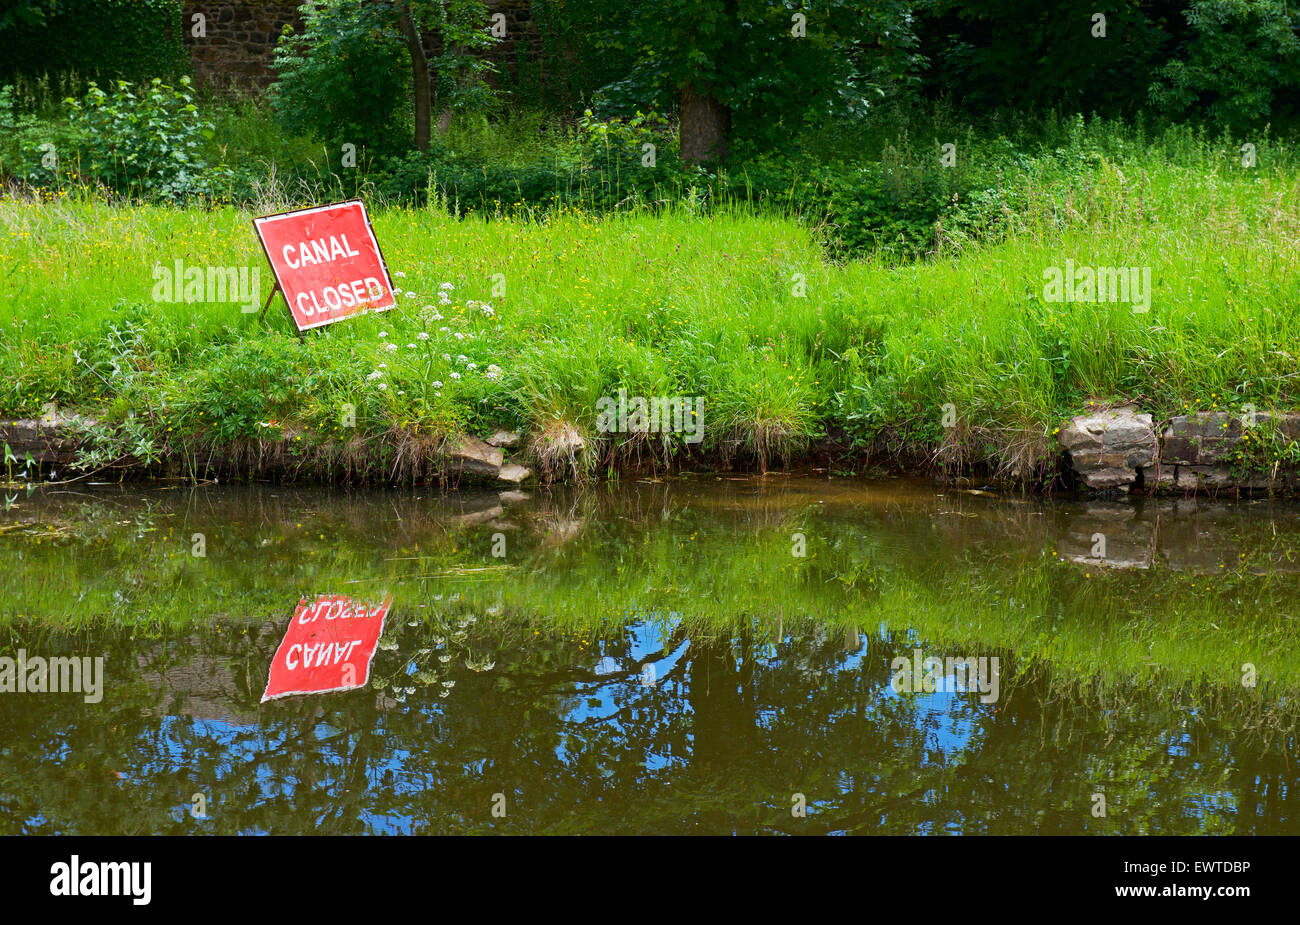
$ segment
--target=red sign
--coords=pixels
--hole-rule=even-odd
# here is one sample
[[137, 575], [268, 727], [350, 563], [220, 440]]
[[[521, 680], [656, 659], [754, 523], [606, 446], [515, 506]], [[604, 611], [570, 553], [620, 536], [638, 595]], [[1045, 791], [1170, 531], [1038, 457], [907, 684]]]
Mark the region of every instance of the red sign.
[[341, 595], [323, 595], [310, 603], [305, 599], [300, 602], [273, 659], [262, 702], [297, 694], [323, 693], [361, 688], [368, 683], [371, 663], [391, 602], [391, 597], [376, 605], [370, 606]]
[[329, 324], [360, 313], [391, 309], [395, 304], [392, 283], [363, 203], [358, 200], [256, 218], [254, 225], [299, 331]]

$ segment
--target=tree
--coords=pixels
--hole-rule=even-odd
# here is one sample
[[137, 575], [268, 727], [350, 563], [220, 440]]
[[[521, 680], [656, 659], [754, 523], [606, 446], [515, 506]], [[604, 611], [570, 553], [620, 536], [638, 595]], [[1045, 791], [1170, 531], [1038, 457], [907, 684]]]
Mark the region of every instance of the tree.
[[488, 15], [484, 0], [310, 0], [302, 6], [303, 32], [284, 36], [277, 50], [276, 107], [286, 127], [334, 140], [375, 143], [396, 133], [408, 92], [414, 126], [413, 144], [421, 151], [428, 151], [435, 107], [438, 112], [437, 128], [445, 134], [453, 112], [475, 93], [487, 92], [482, 79], [494, 66], [477, 53], [495, 41], [487, 29]]
[[[494, 69], [492, 63], [476, 53], [492, 45], [495, 40], [487, 28], [488, 13], [484, 0], [407, 0], [397, 4], [397, 13], [412, 64], [417, 149], [428, 150], [431, 112], [437, 106], [438, 116], [435, 126], [440, 135], [448, 132], [454, 110], [472, 93], [484, 89], [483, 77]], [[426, 56], [425, 50], [431, 37], [436, 50], [431, 63]]]
[[681, 157], [688, 163], [700, 164], [725, 160], [735, 130], [751, 138], [777, 138], [787, 134], [807, 118], [840, 113], [860, 113], [908, 79], [917, 62], [909, 3], [886, 0], [826, 0], [810, 6], [764, 0], [572, 0], [587, 28], [600, 32], [602, 46], [636, 61], [631, 74], [602, 90], [613, 108], [650, 107], [663, 102], [676, 103], [679, 112]]
[[0, 31], [17, 25], [29, 27], [45, 25], [51, 17], [59, 12], [59, 0], [14, 0], [0, 9]]
[[398, 7], [400, 26], [411, 61], [413, 86], [415, 132], [415, 143], [418, 150], [427, 151], [429, 147], [430, 131], [431, 90], [429, 79], [428, 62], [420, 29], [412, 16], [409, 3], [403, 2]]
[[967, 111], [986, 111], [1003, 107], [1028, 111], [1058, 108], [1070, 112], [1129, 113], [1142, 104], [1146, 87], [1172, 39], [1168, 23], [1182, 0], [1118, 0], [1103, 7], [1086, 0], [932, 0], [918, 12], [918, 32], [933, 62], [926, 75], [926, 92], [951, 98]]
[[1300, 74], [1300, 12], [1283, 0], [1193, 0], [1183, 13], [1190, 31], [1150, 85], [1150, 101], [1172, 116], [1186, 118], [1208, 117], [1211, 121], [1242, 132], [1296, 117]]

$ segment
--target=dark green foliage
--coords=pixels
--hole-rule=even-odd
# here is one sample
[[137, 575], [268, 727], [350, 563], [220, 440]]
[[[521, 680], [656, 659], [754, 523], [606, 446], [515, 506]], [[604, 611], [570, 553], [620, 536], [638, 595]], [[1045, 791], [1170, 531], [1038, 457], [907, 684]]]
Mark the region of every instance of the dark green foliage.
[[[293, 337], [282, 337], [252, 341], [240, 341], [211, 348], [210, 364], [195, 373], [185, 396], [174, 411], [188, 421], [198, 410], [204, 413], [204, 425], [219, 441], [232, 441], [265, 430], [263, 423], [282, 420], [286, 409], [300, 404], [308, 386], [312, 372], [302, 347]], [[222, 395], [220, 403], [206, 400], [209, 395]]]
[[628, 50], [614, 46], [602, 40], [608, 32], [607, 21], [612, 14], [579, 0], [534, 0], [531, 13], [539, 36], [538, 55], [530, 56], [524, 43], [518, 45], [513, 68], [503, 68], [499, 84], [516, 106], [539, 107], [573, 116], [592, 105], [600, 89], [621, 79], [632, 70], [634, 59]]
[[1279, 0], [1192, 0], [1184, 15], [1192, 32], [1161, 71], [1151, 88], [1151, 103], [1172, 118], [1206, 118], [1212, 123], [1242, 130], [1295, 117], [1300, 101], [1300, 8]]
[[162, 77], [170, 80], [190, 70], [182, 39], [182, 3], [178, 0], [8, 0], [0, 12], [0, 83], [19, 75], [30, 76], [74, 71], [89, 78], [138, 80]]
[[708, 90], [731, 110], [736, 137], [770, 144], [809, 123], [831, 116], [861, 116], [882, 98], [907, 90], [915, 81], [915, 68], [922, 63], [912, 30], [911, 3], [828, 0], [807, 6], [762, 0], [673, 0], [649, 4], [633, 0], [565, 0], [570, 24], [602, 53], [631, 66], [599, 91], [600, 113], [619, 115], [676, 104], [686, 83]]
[[[921, 42], [932, 63], [925, 82], [928, 93], [952, 97], [965, 107], [976, 109], [1053, 107], [1070, 111], [1118, 113], [1131, 111], [1145, 102], [1146, 88], [1174, 38], [1167, 29], [1183, 4], [1166, 0], [1125, 0], [1100, 6], [1089, 0], [935, 0], [922, 5]], [[1099, 13], [1105, 16], [1105, 36], [1094, 35], [1100, 24], [1092, 18]]]
[[[487, 212], [545, 207], [568, 202], [601, 212], [631, 202], [644, 202], [675, 196], [699, 174], [681, 164], [666, 124], [656, 116], [638, 113], [628, 120], [595, 121], [589, 110], [580, 121], [577, 144], [555, 156], [522, 164], [484, 163], [437, 145], [427, 154], [413, 152], [384, 161], [378, 174], [378, 189], [392, 199], [418, 204], [442, 198], [453, 210]], [[654, 165], [648, 165], [646, 144], [654, 146]]]
[[[1300, 10], [1285, 0], [1125, 0], [1100, 7], [1091, 0], [935, 0], [918, 6], [920, 46], [930, 62], [924, 85], [930, 96], [948, 96], [969, 112], [1008, 108], [1125, 115], [1144, 108], [1167, 120], [1202, 120], [1239, 131], [1295, 117], [1300, 79]], [[1098, 12], [1105, 15], [1105, 36], [1096, 35]]]
[[410, 79], [409, 59], [394, 25], [389, 5], [314, 3], [303, 6], [303, 31], [297, 34], [287, 29], [277, 49], [275, 64], [280, 78], [271, 96], [279, 122], [287, 132], [316, 137], [331, 143], [351, 143], [372, 150], [396, 149], [408, 144], [402, 125]]
[[174, 88], [157, 77], [146, 83], [116, 82], [108, 91], [91, 80], [83, 96], [63, 100], [63, 119], [47, 120], [21, 112], [14, 102], [13, 87], [0, 85], [0, 177], [11, 178], [29, 186], [49, 190], [87, 185], [115, 194], [173, 202], [212, 191], [214, 183], [224, 181], [225, 171], [209, 166], [201, 147], [214, 136], [211, 124], [197, 106], [189, 77], [181, 77]]
[[824, 218], [827, 241], [834, 256], [845, 257], [877, 252], [890, 257], [906, 259], [924, 253], [933, 246], [936, 222], [948, 202], [947, 187], [933, 172], [889, 172], [870, 167], [855, 170], [820, 169], [813, 174], [814, 182], [805, 186], [809, 191], [805, 211]]
[[427, 59], [433, 115], [486, 107], [493, 96], [482, 78], [494, 68], [489, 61], [472, 53], [492, 43], [484, 27], [488, 16], [482, 0], [465, 0], [356, 3], [345, 0], [313, 0], [302, 6], [303, 32], [286, 31], [277, 49], [276, 66], [279, 78], [273, 92], [274, 106], [285, 129], [333, 143], [350, 143], [377, 153], [390, 153], [411, 147], [409, 109], [413, 90], [411, 60], [400, 25], [406, 10], [426, 41], [432, 36], [435, 50]]

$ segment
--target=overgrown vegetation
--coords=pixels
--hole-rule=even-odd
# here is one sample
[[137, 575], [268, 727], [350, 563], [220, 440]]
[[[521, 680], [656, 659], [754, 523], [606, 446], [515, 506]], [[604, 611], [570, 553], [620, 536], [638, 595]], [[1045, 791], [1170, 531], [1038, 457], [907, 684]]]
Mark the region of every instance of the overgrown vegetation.
[[0, 11], [0, 85], [19, 77], [77, 74], [103, 80], [123, 79], [146, 82], [155, 77], [174, 79], [190, 70], [183, 43], [182, 0], [9, 0]]
[[[569, 69], [545, 108], [520, 109], [525, 78], [482, 57], [481, 3], [320, 4], [280, 43], [280, 82], [268, 97], [194, 97], [187, 79], [101, 84], [70, 75], [22, 78], [0, 91], [0, 174], [9, 182], [0, 278], [10, 310], [0, 334], [7, 412], [28, 415], [51, 403], [97, 420], [84, 464], [182, 457], [193, 474], [208, 460], [288, 459], [300, 471], [414, 477], [441, 433], [504, 426], [586, 439], [589, 472], [631, 462], [657, 467], [699, 459], [779, 467], [817, 448], [1039, 478], [1051, 474], [1060, 420], [1091, 407], [1132, 400], [1161, 417], [1196, 409], [1295, 406], [1297, 167], [1287, 89], [1296, 86], [1295, 12], [1280, 3], [1120, 4], [1102, 25], [1083, 4], [897, 3], [872, 6], [877, 47], [849, 28], [818, 32], [818, 16], [790, 26], [783, 5], [741, 4], [761, 33], [739, 51], [681, 28], [691, 3], [607, 27], [626, 4], [607, 0], [539, 4], [547, 56], [581, 47], [602, 62]], [[157, 301], [156, 266], [257, 267], [271, 281], [249, 223], [251, 215], [357, 196], [368, 200], [403, 293], [400, 310], [292, 340], [278, 309], [268, 330], [234, 305]], [[596, 434], [596, 401], [623, 388], [633, 395], [703, 395], [708, 412], [703, 444]], [[1065, 263], [1152, 268], [1152, 310], [1142, 315], [1121, 304], [1045, 302], [1043, 271]], [[726, 158], [690, 154], [683, 88], [725, 123]], [[433, 41], [429, 50], [431, 138], [423, 145], [408, 26]], [[999, 30], [1016, 15], [1036, 24], [1032, 62]], [[790, 89], [815, 71], [824, 92], [793, 100]], [[814, 30], [795, 58], [779, 55], [798, 27]]]
[[[964, 195], [914, 234], [931, 256], [909, 263], [877, 237], [868, 259], [828, 262], [825, 242], [843, 238], [844, 228], [800, 222], [800, 189], [781, 201], [720, 195], [720, 178], [660, 204], [636, 199], [604, 217], [565, 202], [530, 211], [499, 203], [453, 216], [442, 201], [378, 211], [375, 224], [402, 293], [399, 310], [316, 331], [299, 345], [279, 308], [265, 327], [235, 304], [153, 302], [154, 267], [197, 255], [214, 266], [263, 266], [247, 210], [215, 203], [205, 210], [113, 204], [73, 195], [0, 204], [7, 242], [2, 275], [8, 304], [0, 348], [9, 413], [33, 414], [48, 401], [121, 427], [143, 428], [161, 453], [197, 456], [200, 447], [254, 446], [283, 437], [304, 468], [392, 476], [405, 442], [449, 431], [511, 426], [538, 433], [559, 420], [585, 436], [599, 467], [635, 460], [655, 467], [701, 457], [778, 467], [829, 437], [841, 448], [958, 468], [980, 466], [1026, 478], [1051, 471], [1059, 422], [1092, 406], [1134, 400], [1164, 419], [1190, 410], [1296, 407], [1297, 282], [1291, 272], [1300, 239], [1296, 172], [1292, 150], [1261, 137], [1255, 167], [1244, 167], [1235, 141], [1186, 128], [1151, 134], [1113, 122], [1076, 119], [1052, 127], [1059, 143], [1005, 155], [995, 185]], [[707, 417], [702, 445], [596, 433], [596, 401], [621, 389], [632, 395], [703, 395]], [[1046, 303], [1042, 273], [1069, 258], [1080, 264], [1152, 267], [1151, 310], [1142, 315], [1123, 303]], [[928, 159], [900, 138], [889, 157], [921, 174]], [[965, 141], [984, 160], [1010, 144], [1005, 138]], [[344, 407], [355, 406], [356, 430], [342, 426]], [[945, 404], [956, 408], [956, 427], [942, 424]], [[979, 174], [957, 167], [956, 183]]]

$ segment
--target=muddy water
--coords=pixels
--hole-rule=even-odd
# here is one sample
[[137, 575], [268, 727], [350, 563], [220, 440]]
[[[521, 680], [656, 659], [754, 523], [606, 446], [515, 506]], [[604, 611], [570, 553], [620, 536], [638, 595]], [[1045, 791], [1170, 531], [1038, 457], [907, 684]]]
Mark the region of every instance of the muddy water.
[[[0, 833], [644, 833], [1300, 833], [1295, 728], [1300, 683], [1300, 507], [1278, 503], [1183, 500], [1093, 504], [988, 495], [901, 481], [858, 481], [816, 474], [797, 478], [687, 478], [574, 491], [439, 496], [421, 490], [357, 495], [267, 487], [94, 487], [12, 496], [0, 520], [0, 657], [103, 659], [100, 690], [50, 691], [0, 692]], [[364, 688], [261, 702], [273, 660], [297, 607], [327, 594], [365, 607], [392, 600]]]

